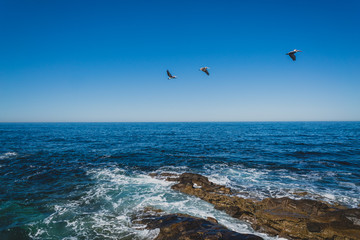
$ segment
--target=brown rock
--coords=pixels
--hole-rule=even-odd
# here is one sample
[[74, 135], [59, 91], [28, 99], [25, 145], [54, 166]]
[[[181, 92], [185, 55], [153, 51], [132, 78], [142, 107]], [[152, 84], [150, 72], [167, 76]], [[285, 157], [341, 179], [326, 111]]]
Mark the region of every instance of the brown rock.
[[166, 181], [178, 181], [178, 178], [176, 177], [170, 177], [166, 178]]
[[164, 173], [160, 173], [159, 175], [164, 177], [168, 177], [179, 176], [179, 174], [174, 173], [162, 172]]
[[305, 192], [295, 192], [292, 194], [299, 196], [304, 196], [308, 195], [308, 192], [304, 191]]
[[217, 224], [218, 222], [215, 218], [211, 217], [207, 217], [208, 222], [209, 221]]
[[142, 210], [144, 214], [145, 213], [163, 213], [163, 210], [155, 208], [151, 206], [148, 206], [146, 207]]
[[187, 194], [196, 196], [212, 204], [218, 209], [224, 211], [233, 217], [244, 220], [249, 221], [254, 229], [271, 234], [292, 239], [312, 239], [316, 240], [325, 239], [360, 239], [360, 209], [350, 209], [329, 204], [319, 201], [306, 199], [298, 200], [291, 199], [286, 197], [277, 199], [273, 198], [268, 198], [261, 201], [251, 200], [229, 195], [232, 191], [224, 186], [218, 185], [211, 182], [205, 177], [198, 174], [184, 173], [178, 179], [179, 183], [172, 186], [172, 189], [180, 191]]
[[252, 234], [243, 234], [232, 231], [217, 223], [212, 220], [211, 221], [182, 214], [168, 214], [170, 215], [156, 216], [146, 216], [141, 222], [142, 224], [146, 224], [148, 229], [154, 229], [159, 228], [161, 233], [153, 240], [223, 240], [262, 240], [263, 238], [257, 236]]

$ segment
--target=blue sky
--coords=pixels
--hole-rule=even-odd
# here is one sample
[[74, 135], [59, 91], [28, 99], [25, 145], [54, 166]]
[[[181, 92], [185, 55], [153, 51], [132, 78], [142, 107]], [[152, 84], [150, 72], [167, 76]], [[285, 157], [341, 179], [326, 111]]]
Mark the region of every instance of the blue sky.
[[[268, 1], [253, 0], [237, 1], [140, 1], [134, 0], [112, 1], [40, 1], [1, 0], [0, 5], [0, 122], [22, 122], [133, 121], [305, 121], [360, 120], [360, 59], [358, 51], [360, 40], [360, 1], [308, 1], [304, 0]], [[295, 48], [303, 51], [294, 63], [285, 53]], [[207, 76], [198, 70], [202, 66], [209, 66], [211, 76]], [[166, 69], [179, 77], [175, 80], [167, 80]]]

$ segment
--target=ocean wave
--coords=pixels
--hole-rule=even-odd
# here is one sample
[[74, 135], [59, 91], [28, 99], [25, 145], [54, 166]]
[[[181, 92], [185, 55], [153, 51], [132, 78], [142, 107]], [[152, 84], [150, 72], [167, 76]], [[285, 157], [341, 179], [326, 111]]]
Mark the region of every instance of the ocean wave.
[[[274, 198], [287, 197], [295, 199], [307, 198], [312, 199], [325, 201], [334, 204], [340, 204], [352, 207], [356, 207], [360, 204], [360, 200], [357, 193], [360, 192], [360, 184], [355, 184], [346, 178], [353, 175], [346, 172], [324, 171], [324, 172], [312, 170], [305, 173], [299, 173], [285, 169], [247, 168], [241, 165], [230, 166], [227, 164], [208, 164], [204, 165], [203, 174], [215, 183], [228, 186], [237, 191], [239, 196], [247, 198], [262, 199], [270, 197]], [[329, 182], [329, 187], [324, 187], [323, 181]], [[304, 194], [298, 195], [299, 191]], [[330, 187], [332, 183], [335, 187]]]
[[16, 157], [18, 154], [15, 152], [7, 152], [5, 153], [0, 155], [0, 160], [7, 159], [12, 157]]
[[[52, 214], [42, 222], [33, 227], [35, 230], [30, 235], [35, 239], [42, 239], [61, 235], [61, 238], [68, 238], [72, 236], [89, 239], [99, 237], [103, 239], [154, 239], [157, 235], [159, 230], [147, 230], [144, 226], [137, 224], [133, 224], [132, 220], [138, 212], [149, 206], [170, 213], [183, 213], [202, 218], [213, 217], [223, 225], [234, 231], [245, 233], [254, 233], [254, 231], [247, 223], [233, 218], [221, 211], [217, 210], [210, 204], [198, 198], [180, 193], [172, 190], [171, 185], [175, 183], [153, 178], [144, 172], [128, 173], [124, 169], [116, 168], [112, 169], [99, 169], [89, 170], [87, 173], [96, 183], [93, 188], [87, 191], [81, 199], [75, 200], [69, 200], [63, 204], [56, 204], [53, 208], [54, 213]], [[187, 170], [184, 168], [166, 167], [178, 173]], [[266, 239], [279, 239], [260, 233], [255, 233]], [[59, 228], [63, 228], [64, 232], [53, 232]]]

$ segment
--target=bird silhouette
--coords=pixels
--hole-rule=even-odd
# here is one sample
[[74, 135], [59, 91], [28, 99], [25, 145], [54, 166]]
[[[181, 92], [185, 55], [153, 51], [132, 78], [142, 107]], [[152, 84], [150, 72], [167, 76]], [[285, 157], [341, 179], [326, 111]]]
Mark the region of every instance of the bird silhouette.
[[293, 61], [296, 61], [296, 58], [295, 53], [299, 52], [303, 52], [302, 51], [295, 49], [294, 50], [289, 52], [290, 53], [286, 53], [286, 55], [289, 55]]
[[177, 77], [172, 75], [171, 74], [169, 71], [170, 70], [167, 70], [168, 79], [171, 80], [169, 79], [174, 79]]
[[209, 75], [209, 73], [207, 69], [210, 69], [207, 67], [202, 67], [198, 70], [202, 71], [208, 75]]

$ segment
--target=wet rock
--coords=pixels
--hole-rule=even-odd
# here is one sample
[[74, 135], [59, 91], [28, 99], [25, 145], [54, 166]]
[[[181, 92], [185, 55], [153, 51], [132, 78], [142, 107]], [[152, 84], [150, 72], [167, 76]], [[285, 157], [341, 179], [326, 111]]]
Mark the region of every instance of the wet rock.
[[215, 184], [211, 182], [205, 177], [198, 174], [184, 173], [178, 177], [178, 183], [172, 186], [172, 189], [177, 190], [190, 195], [196, 196], [212, 204], [218, 209], [224, 211], [233, 217], [250, 222], [252, 226], [255, 230], [292, 239], [313, 239], [317, 240], [324, 239], [360, 239], [360, 209], [350, 209], [339, 206], [331, 205], [320, 201], [307, 199], [296, 200], [285, 197], [283, 198], [268, 198], [261, 201], [257, 201], [252, 199], [246, 199], [231, 195], [232, 191], [227, 187]]
[[178, 181], [178, 178], [176, 177], [170, 177], [166, 178], [166, 181]]
[[142, 211], [142, 214], [146, 213], [149, 214], [154, 213], [158, 214], [159, 213], [163, 213], [163, 210], [155, 208], [151, 206], [149, 206], [145, 207]]
[[178, 176], [180, 175], [176, 173], [172, 173], [165, 172], [161, 173], [158, 175], [166, 177]]
[[323, 227], [321, 223], [312, 222], [308, 222], [307, 224], [307, 228], [309, 232], [321, 232], [321, 231]]
[[198, 218], [183, 214], [170, 214], [161, 216], [157, 215], [148, 215], [143, 218], [139, 223], [146, 224], [146, 229], [155, 229], [159, 228], [160, 230], [159, 235], [153, 240], [223, 240], [262, 240], [263, 238], [257, 236], [252, 234], [243, 234], [232, 231], [217, 223], [215, 219], [211, 218], [208, 220]]
[[304, 191], [305, 192], [294, 192], [293, 195], [300, 196], [304, 196], [308, 195], [308, 192]]
[[217, 224], [218, 222], [215, 218], [209, 217], [207, 217], [208, 222], [209, 221]]
[[158, 175], [158, 173], [149, 173], [149, 176], [153, 177], [157, 177]]
[[224, 186], [215, 184], [209, 181], [208, 178], [198, 174], [188, 173], [182, 173], [176, 180], [180, 182], [172, 187], [174, 188], [172, 189], [180, 188], [184, 188], [200, 189], [203, 191], [207, 192], [211, 192], [223, 194], [232, 194], [231, 189]]

